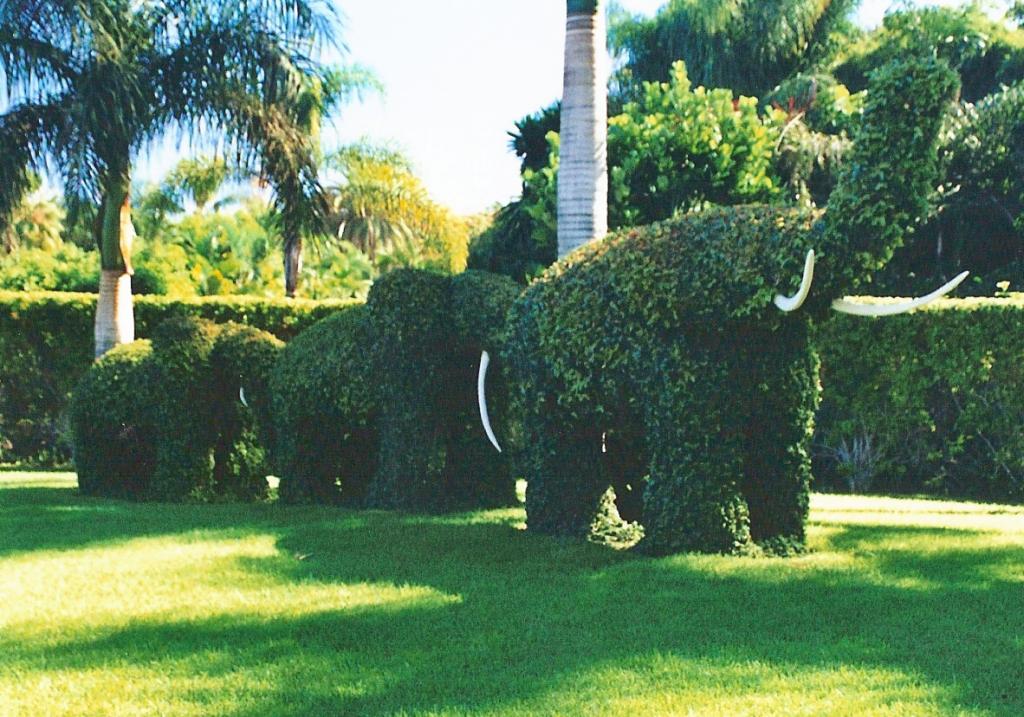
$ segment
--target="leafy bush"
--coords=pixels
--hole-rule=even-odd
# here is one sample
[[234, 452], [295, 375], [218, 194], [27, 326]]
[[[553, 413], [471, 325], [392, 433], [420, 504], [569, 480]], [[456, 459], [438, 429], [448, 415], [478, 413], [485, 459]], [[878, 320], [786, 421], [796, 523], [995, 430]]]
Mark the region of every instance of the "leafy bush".
[[377, 467], [377, 418], [379, 405], [371, 360], [372, 336], [368, 311], [365, 306], [353, 306], [322, 320], [299, 335], [283, 349], [271, 373], [270, 380], [274, 438], [274, 463], [280, 480], [279, 497], [284, 502], [332, 502], [361, 503]]
[[799, 274], [798, 261], [820, 235], [816, 212], [762, 207], [713, 209], [615, 235], [586, 247], [555, 266], [516, 301], [510, 319], [511, 340], [505, 358], [523, 431], [516, 457], [527, 479], [527, 524], [532, 531], [581, 537], [591, 529], [608, 486], [614, 489], [620, 514], [641, 521], [645, 531], [642, 549], [658, 554], [683, 550], [727, 551], [740, 549], [753, 540], [774, 547], [801, 544], [807, 507], [809, 428], [817, 398], [816, 361], [808, 345], [809, 313], [786, 317], [770, 303], [778, 287]]
[[95, 363], [82, 379], [72, 397], [69, 409], [70, 424], [75, 450], [74, 459], [81, 491], [86, 495], [129, 498], [143, 498], [149, 494], [156, 462], [156, 431], [153, 404], [158, 397], [151, 344], [147, 339], [113, 349]]
[[[520, 291], [519, 287], [507, 277], [480, 271], [468, 271], [451, 278], [450, 302], [452, 342], [444, 356], [447, 365], [445, 375], [446, 393], [441, 417], [447, 426], [446, 463], [442, 489], [448, 508], [472, 508], [504, 506], [516, 503], [515, 486], [507, 453], [498, 454], [484, 437], [477, 404], [476, 381], [482, 351], [486, 350], [495, 357], [499, 356], [504, 342], [505, 317]], [[491, 426], [502, 435], [513, 437], [515, 428], [510, 416], [508, 387], [500, 371], [492, 371], [488, 377], [487, 390]]]
[[[93, 329], [96, 295], [53, 292], [0, 292], [0, 459], [7, 461], [25, 461], [48, 465], [59, 465], [70, 460], [70, 440], [66, 434], [65, 412], [71, 392], [93, 362]], [[220, 323], [237, 322], [268, 331], [281, 339], [287, 340], [320, 319], [353, 304], [345, 301], [314, 301], [233, 297], [213, 297], [201, 299], [173, 299], [165, 297], [141, 296], [135, 298], [136, 331], [140, 338], [150, 337], [156, 325], [171, 316], [196, 316]]]
[[[646, 224], [710, 204], [730, 205], [769, 200], [778, 195], [778, 182], [772, 170], [775, 145], [781, 133], [783, 113], [770, 110], [762, 117], [755, 97], [735, 97], [729, 89], [692, 88], [683, 63], [674, 64], [670, 83], [645, 83], [640, 101], [628, 103], [620, 114], [609, 119], [608, 140], [609, 166], [609, 225], [612, 229]], [[554, 217], [558, 158], [558, 136], [551, 133], [552, 152], [549, 166], [539, 171], [526, 170], [524, 177], [535, 201], [532, 214]]]
[[[348, 309], [315, 325], [287, 345], [274, 369], [271, 383], [276, 444], [275, 456], [282, 500], [337, 502], [381, 508], [430, 511], [511, 504], [516, 498], [508, 460], [494, 452], [480, 427], [476, 401], [476, 374], [481, 350], [499, 351], [506, 312], [520, 289], [508, 278], [473, 270], [454, 277], [408, 268], [386, 274], [373, 287], [367, 307]], [[503, 387], [499, 376], [491, 384], [496, 425], [507, 431]]]
[[[826, 212], [767, 206], [708, 209], [592, 242], [555, 265], [519, 297], [510, 314], [510, 340], [506, 356], [523, 425], [520, 455], [527, 483], [527, 526], [542, 533], [579, 536], [590, 530], [609, 485], [617, 496], [642, 489], [643, 550], [654, 553], [740, 550], [753, 541], [773, 551], [788, 552], [803, 545], [810, 478], [811, 427], [818, 398], [818, 362], [810, 340], [815, 320], [828, 315], [830, 302], [871, 279], [925, 211], [936, 174], [937, 141], [942, 120], [957, 88], [952, 71], [931, 58], [890, 65], [876, 73], [849, 161]], [[773, 304], [778, 293], [792, 294], [808, 250], [818, 252], [812, 294], [798, 312], [784, 313]]]
[[381, 277], [371, 290], [367, 303], [373, 327], [374, 363], [377, 369], [381, 411], [379, 426], [381, 441], [380, 463], [368, 497], [372, 507], [413, 510], [437, 510], [443, 505], [439, 477], [444, 468], [445, 456], [442, 424], [437, 413], [448, 388], [444, 380], [444, 354], [450, 349], [448, 312], [450, 277], [421, 270], [398, 270]]
[[1024, 298], [946, 300], [933, 309], [874, 322], [840, 315], [820, 326], [817, 340], [822, 356], [823, 404], [817, 418], [815, 471], [820, 487], [847, 489], [844, 465], [836, 459], [835, 450], [868, 436], [875, 452], [870, 467], [871, 490], [900, 493], [926, 493], [1007, 502], [1024, 502], [1024, 338], [1019, 331], [1024, 311]]

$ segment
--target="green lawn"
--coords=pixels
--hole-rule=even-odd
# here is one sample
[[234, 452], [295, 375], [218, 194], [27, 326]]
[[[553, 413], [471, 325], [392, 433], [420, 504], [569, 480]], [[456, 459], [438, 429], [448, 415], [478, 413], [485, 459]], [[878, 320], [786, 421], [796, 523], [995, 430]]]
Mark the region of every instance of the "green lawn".
[[1024, 714], [1024, 508], [928, 501], [814, 496], [810, 555], [793, 559], [688, 556], [651, 560], [591, 545], [568, 544], [523, 533], [521, 509], [427, 518], [315, 508], [141, 505], [80, 498], [69, 474], [5, 473], [0, 475], [0, 715], [458, 715], [825, 714]]

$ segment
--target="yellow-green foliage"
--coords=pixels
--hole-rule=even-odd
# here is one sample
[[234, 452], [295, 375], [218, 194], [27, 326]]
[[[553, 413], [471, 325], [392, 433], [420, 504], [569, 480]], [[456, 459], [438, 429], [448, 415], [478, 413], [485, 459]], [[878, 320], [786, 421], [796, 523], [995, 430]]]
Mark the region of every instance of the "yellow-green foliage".
[[[93, 361], [93, 330], [96, 295], [58, 292], [0, 292], [0, 461], [23, 460], [51, 463], [67, 462], [70, 456], [68, 441], [62, 433], [63, 417], [71, 391]], [[147, 339], [162, 320], [174, 316], [195, 316], [219, 323], [236, 322], [267, 331], [285, 341], [319, 320], [355, 302], [333, 300], [323, 301], [264, 299], [253, 297], [218, 297], [183, 299], [149, 296], [135, 296], [136, 335]]]
[[[839, 316], [821, 325], [818, 336], [823, 365], [824, 402], [817, 421], [818, 477], [823, 484], [844, 489], [855, 488], [910, 493], [924, 492], [1002, 501], [1024, 502], [1024, 336], [1020, 330], [1024, 319], [1024, 298], [950, 300], [913, 314], [876, 320]], [[864, 447], [859, 456], [838, 449], [853, 446], [856, 440]]]

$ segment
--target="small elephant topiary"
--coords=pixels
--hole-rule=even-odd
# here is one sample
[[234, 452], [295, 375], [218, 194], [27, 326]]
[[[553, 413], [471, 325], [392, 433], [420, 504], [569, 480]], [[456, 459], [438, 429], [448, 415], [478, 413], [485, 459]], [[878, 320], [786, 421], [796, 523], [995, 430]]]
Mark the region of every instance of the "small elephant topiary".
[[[810, 479], [810, 437], [819, 394], [817, 357], [812, 347], [812, 327], [832, 309], [868, 314], [905, 312], [925, 302], [868, 307], [836, 298], [862, 288], [889, 259], [912, 224], [925, 213], [937, 169], [936, 141], [943, 117], [958, 89], [954, 73], [938, 61], [923, 58], [890, 65], [874, 74], [860, 134], [825, 212], [766, 206], [712, 209], [595, 241], [553, 267], [517, 300], [509, 316], [510, 341], [503, 355], [523, 427], [517, 451], [527, 482], [527, 528], [552, 535], [583, 535], [590, 528], [609, 485], [614, 488], [622, 514], [639, 519], [645, 531], [639, 548], [655, 555], [683, 551], [737, 551], [755, 543], [778, 552], [800, 549], [804, 543]], [[962, 275], [925, 301], [953, 289]]]
[[236, 325], [220, 325], [189, 317], [167, 319], [156, 328], [152, 342], [144, 339], [108, 352], [89, 369], [72, 396], [70, 414], [75, 463], [81, 491], [90, 495], [174, 501], [219, 498], [256, 499], [266, 496], [268, 465], [261, 435], [266, 433], [267, 373], [283, 343], [268, 333]]

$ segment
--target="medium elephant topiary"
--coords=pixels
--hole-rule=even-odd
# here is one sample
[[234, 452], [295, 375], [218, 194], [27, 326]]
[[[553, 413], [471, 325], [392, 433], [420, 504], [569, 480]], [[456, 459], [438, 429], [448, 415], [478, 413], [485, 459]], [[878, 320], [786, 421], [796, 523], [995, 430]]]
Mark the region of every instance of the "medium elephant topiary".
[[[526, 507], [529, 530], [556, 535], [581, 535], [588, 531], [608, 486], [614, 487], [622, 512], [639, 518], [645, 532], [639, 548], [655, 555], [683, 551], [736, 551], [754, 542], [776, 551], [799, 549], [804, 543], [810, 479], [809, 443], [818, 394], [818, 362], [812, 346], [812, 326], [832, 309], [871, 314], [871, 310], [835, 298], [865, 286], [898, 246], [909, 226], [925, 213], [937, 173], [936, 138], [957, 86], [953, 72], [935, 60], [912, 60], [883, 68], [873, 78], [862, 127], [840, 183], [824, 212], [766, 206], [712, 209], [596, 241], [556, 265], [522, 294], [509, 314], [510, 341], [503, 355], [524, 429], [517, 451], [528, 483]], [[922, 302], [886, 307], [886, 312], [906, 311]]]
[[[496, 341], [505, 315], [520, 289], [506, 277], [473, 270], [453, 277], [420, 270], [395, 270], [377, 280], [365, 306], [346, 309], [303, 332], [287, 346], [273, 372], [271, 385], [280, 499], [292, 502], [341, 502], [349, 505], [428, 512], [505, 505], [515, 501], [515, 486], [506, 456], [493, 457], [476, 421], [476, 403], [472, 380], [481, 348]], [[503, 415], [495, 418], [504, 427]]]

